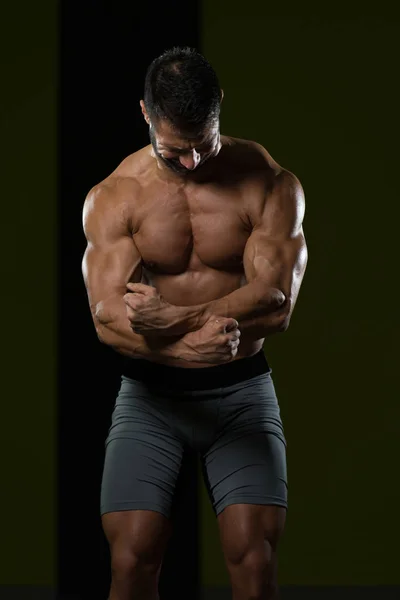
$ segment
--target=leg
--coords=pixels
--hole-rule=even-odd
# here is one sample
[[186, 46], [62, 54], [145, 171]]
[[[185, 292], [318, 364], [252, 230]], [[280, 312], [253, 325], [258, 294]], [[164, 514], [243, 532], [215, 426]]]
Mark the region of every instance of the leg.
[[105, 513], [102, 518], [103, 528], [111, 549], [111, 561], [112, 581], [109, 600], [158, 600], [158, 583], [163, 557], [172, 528], [171, 523], [163, 514], [154, 511], [140, 510]]
[[234, 600], [275, 600], [276, 595], [277, 543], [284, 526], [287, 502], [286, 446], [277, 398], [270, 375], [264, 374], [224, 389], [220, 403], [220, 426], [215, 441], [205, 453], [203, 467], [210, 496], [220, 527], [222, 545], [233, 588]]
[[233, 600], [274, 600], [278, 599], [277, 570], [277, 545], [284, 528], [286, 509], [278, 506], [237, 504], [226, 507], [218, 518], [221, 542], [224, 555], [232, 586]]
[[124, 379], [112, 416], [112, 422], [107, 439], [101, 491], [101, 511], [103, 528], [110, 546], [112, 579], [110, 600], [156, 600], [158, 596], [158, 580], [165, 548], [171, 532], [170, 514], [173, 497], [183, 457], [183, 444], [173, 432], [163, 408], [163, 399], [151, 394], [144, 384]]

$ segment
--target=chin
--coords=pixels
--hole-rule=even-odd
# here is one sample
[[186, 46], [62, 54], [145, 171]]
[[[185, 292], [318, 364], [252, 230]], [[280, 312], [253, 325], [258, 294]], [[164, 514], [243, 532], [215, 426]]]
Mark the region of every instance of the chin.
[[192, 172], [184, 168], [181, 169], [177, 167], [172, 166], [168, 164], [166, 165], [170, 170], [170, 171], [176, 174], [185, 176], [186, 174]]

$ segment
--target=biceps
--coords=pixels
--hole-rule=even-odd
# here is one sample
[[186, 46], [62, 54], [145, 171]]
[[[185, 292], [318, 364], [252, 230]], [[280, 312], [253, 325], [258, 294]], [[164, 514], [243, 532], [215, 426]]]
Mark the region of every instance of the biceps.
[[126, 292], [126, 283], [141, 281], [141, 257], [132, 239], [127, 236], [113, 243], [101, 246], [88, 245], [83, 259], [82, 268], [83, 275], [88, 295], [90, 307], [93, 315], [99, 312], [99, 308], [104, 308], [108, 303], [123, 296]]

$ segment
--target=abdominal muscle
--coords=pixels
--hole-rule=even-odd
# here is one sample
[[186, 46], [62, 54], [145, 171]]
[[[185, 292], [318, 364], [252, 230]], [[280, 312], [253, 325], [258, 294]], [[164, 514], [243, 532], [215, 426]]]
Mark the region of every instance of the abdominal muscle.
[[[206, 303], [224, 297], [247, 283], [244, 274], [239, 272], [226, 272], [205, 267], [200, 271], [187, 271], [178, 275], [156, 274], [148, 269], [142, 267], [142, 283], [155, 287], [167, 302], [179, 306], [189, 306]], [[247, 339], [242, 333], [236, 356], [231, 362], [255, 355], [263, 347], [264, 337], [257, 340]], [[216, 365], [201, 363], [189, 362], [177, 359], [164, 359], [162, 363], [191, 368], [204, 368]]]

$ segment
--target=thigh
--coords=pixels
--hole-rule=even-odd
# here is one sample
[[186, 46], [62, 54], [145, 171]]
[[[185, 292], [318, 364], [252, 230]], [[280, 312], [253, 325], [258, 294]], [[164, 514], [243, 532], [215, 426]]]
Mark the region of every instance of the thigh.
[[101, 490], [101, 515], [114, 512], [134, 510], [146, 510], [157, 511], [169, 519], [177, 479], [181, 468], [184, 448], [182, 443], [168, 423], [165, 413], [158, 409], [158, 402], [153, 399], [144, 385], [132, 380], [124, 380], [113, 411], [111, 427], [107, 438]]
[[218, 434], [214, 442], [203, 457], [203, 468], [209, 493], [215, 511], [218, 516], [228, 506], [235, 504], [274, 505], [287, 508], [287, 488], [286, 443], [274, 386], [270, 374], [265, 374], [223, 390], [220, 405]]

